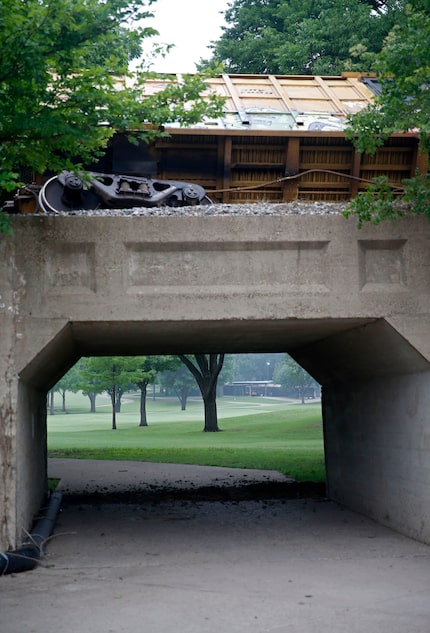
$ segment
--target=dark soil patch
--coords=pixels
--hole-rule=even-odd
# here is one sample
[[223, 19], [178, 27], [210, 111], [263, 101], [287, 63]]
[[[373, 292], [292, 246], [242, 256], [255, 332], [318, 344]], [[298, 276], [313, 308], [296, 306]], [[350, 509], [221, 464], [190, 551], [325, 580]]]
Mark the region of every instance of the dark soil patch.
[[186, 488], [160, 487], [155, 485], [145, 489], [133, 487], [127, 489], [116, 490], [106, 486], [98, 490], [84, 491], [77, 493], [68, 493], [67, 490], [63, 491], [63, 505], [71, 505], [85, 503], [137, 503], [151, 501], [182, 500], [201, 501], [231, 501], [277, 499], [324, 498], [326, 494], [326, 488], [324, 483], [306, 482], [264, 482], [260, 483], [252, 483], [233, 486], [190, 486]]

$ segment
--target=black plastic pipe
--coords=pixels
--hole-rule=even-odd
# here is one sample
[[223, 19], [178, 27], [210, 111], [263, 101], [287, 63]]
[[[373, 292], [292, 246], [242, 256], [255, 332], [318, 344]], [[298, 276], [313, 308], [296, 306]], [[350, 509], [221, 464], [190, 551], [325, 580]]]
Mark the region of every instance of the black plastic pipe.
[[43, 548], [46, 541], [51, 535], [62, 500], [62, 493], [55, 492], [50, 496], [48, 505], [46, 509], [45, 515], [36, 522], [30, 535], [27, 541], [21, 546], [15, 550], [6, 552], [0, 552], [0, 576], [13, 573], [17, 573], [34, 569], [44, 554]]

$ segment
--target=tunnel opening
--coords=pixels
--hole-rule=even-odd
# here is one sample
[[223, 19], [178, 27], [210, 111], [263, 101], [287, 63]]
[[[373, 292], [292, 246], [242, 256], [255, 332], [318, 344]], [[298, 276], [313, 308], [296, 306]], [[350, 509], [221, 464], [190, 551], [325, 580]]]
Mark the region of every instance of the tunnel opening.
[[[204, 402], [195, 378], [179, 358], [155, 356], [83, 358], [59, 384], [54, 406], [54, 389], [50, 393], [48, 408], [48, 440], [51, 471], [55, 478], [65, 467], [64, 457], [126, 461], [119, 471], [113, 464], [118, 481], [109, 482], [101, 464], [92, 464], [92, 484], [75, 481], [68, 489], [66, 481], [59, 483], [68, 500], [109, 498], [109, 489], [116, 500], [133, 502], [138, 498], [157, 498], [171, 495], [216, 498], [293, 495], [324, 492], [324, 469], [320, 396], [320, 385], [290, 359], [285, 366], [283, 353], [259, 354], [225, 355], [223, 367], [217, 381], [217, 426], [213, 431], [222, 431], [222, 436], [208, 438]], [[165, 463], [166, 474], [176, 470], [176, 464], [184, 464], [185, 477], [166, 476], [158, 465]], [[157, 384], [138, 384], [143, 379], [150, 380], [152, 371], [157, 371]], [[258, 379], [227, 382], [226, 377], [238, 376]], [[131, 460], [142, 464], [138, 474]], [[210, 466], [202, 479], [202, 466]], [[195, 482], [192, 465], [198, 465]], [[82, 385], [85, 393], [76, 393]], [[275, 382], [279, 376], [284, 385]], [[153, 478], [158, 472], [159, 481]]]
[[229, 352], [286, 352], [322, 385], [322, 410], [328, 498], [424, 541], [429, 539], [428, 526], [419, 510], [420, 494], [427, 494], [418, 447], [430, 402], [429, 363], [385, 319], [328, 319], [294, 320], [250, 320], [151, 322], [70, 322], [21, 370], [19, 391], [20, 407], [18, 472], [19, 502], [18, 521], [27, 525], [46, 489], [46, 393], [81, 356]]

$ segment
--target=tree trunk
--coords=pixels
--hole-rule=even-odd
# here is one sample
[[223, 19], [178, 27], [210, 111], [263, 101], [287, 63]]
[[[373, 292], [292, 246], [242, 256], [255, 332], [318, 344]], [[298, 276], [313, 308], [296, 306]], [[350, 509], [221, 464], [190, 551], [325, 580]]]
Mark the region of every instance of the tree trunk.
[[54, 392], [52, 389], [49, 393], [49, 399], [50, 415], [54, 415], [55, 411], [54, 406]]
[[220, 430], [218, 426], [217, 410], [216, 397], [216, 389], [212, 389], [204, 394], [204, 432], [217, 432]]
[[148, 382], [143, 381], [138, 384], [141, 390], [140, 405], [140, 422], [139, 427], [146, 427], [148, 426], [146, 410], [146, 406], [147, 390]]
[[63, 390], [62, 395], [62, 412], [66, 413], [66, 390]]
[[116, 430], [117, 429], [116, 422], [116, 389], [115, 385], [113, 385], [112, 390], [111, 401], [112, 399], [112, 430]]
[[305, 391], [304, 387], [300, 387], [299, 390], [300, 397], [301, 401], [301, 404], [305, 404]]
[[90, 413], [96, 413], [96, 393], [92, 392], [88, 394], [88, 396], [90, 400]]
[[117, 414], [121, 412], [121, 401], [122, 393], [118, 390], [117, 389], [116, 401], [115, 406]]
[[204, 417], [205, 415], [204, 428], [204, 432], [217, 432], [220, 430], [218, 426], [216, 400], [217, 384], [217, 380], [222, 368], [224, 359], [224, 354], [218, 354], [212, 353], [207, 355], [203, 354], [194, 354], [196, 365], [187, 358], [186, 355], [177, 355], [188, 368], [194, 376], [199, 387], [204, 403]]
[[187, 388], [183, 388], [179, 390], [175, 390], [175, 392], [180, 402], [181, 406], [181, 411], [185, 411], [188, 397], [189, 389]]

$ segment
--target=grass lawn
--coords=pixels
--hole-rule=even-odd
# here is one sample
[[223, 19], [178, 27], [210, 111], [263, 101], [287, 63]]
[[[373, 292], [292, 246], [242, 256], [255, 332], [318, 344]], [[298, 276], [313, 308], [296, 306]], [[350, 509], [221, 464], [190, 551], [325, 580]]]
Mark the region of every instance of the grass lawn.
[[154, 401], [149, 395], [147, 403], [148, 427], [139, 427], [139, 395], [127, 394], [117, 418], [117, 431], [111, 431], [111, 409], [109, 399], [100, 395], [97, 400], [97, 413], [89, 414], [89, 400], [78, 394], [67, 394], [67, 414], [56, 411], [54, 416], [48, 415], [48, 448], [50, 456], [147, 461], [277, 470], [299, 480], [320, 482], [325, 480], [321, 409], [319, 404], [296, 405], [284, 399], [251, 397], [224, 397], [218, 399], [218, 408], [220, 433], [203, 433], [203, 404], [200, 398], [189, 399], [186, 412], [180, 411], [179, 400], [157, 397]]

